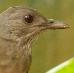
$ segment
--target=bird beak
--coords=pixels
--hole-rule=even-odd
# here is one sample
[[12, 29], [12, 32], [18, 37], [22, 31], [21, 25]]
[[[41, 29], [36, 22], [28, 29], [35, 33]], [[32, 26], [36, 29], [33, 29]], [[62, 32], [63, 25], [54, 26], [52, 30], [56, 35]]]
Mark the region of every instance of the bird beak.
[[66, 24], [62, 22], [56, 21], [52, 19], [49, 19], [47, 24], [46, 24], [48, 29], [64, 29], [69, 28], [69, 25]]

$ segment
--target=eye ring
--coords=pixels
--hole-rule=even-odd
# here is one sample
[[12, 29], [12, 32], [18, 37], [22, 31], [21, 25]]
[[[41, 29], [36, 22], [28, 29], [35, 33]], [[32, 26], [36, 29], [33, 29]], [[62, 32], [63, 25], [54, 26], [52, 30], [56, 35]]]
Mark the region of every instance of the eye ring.
[[32, 23], [34, 18], [33, 15], [28, 14], [30, 15], [25, 15], [24, 18], [25, 22], [30, 23]]

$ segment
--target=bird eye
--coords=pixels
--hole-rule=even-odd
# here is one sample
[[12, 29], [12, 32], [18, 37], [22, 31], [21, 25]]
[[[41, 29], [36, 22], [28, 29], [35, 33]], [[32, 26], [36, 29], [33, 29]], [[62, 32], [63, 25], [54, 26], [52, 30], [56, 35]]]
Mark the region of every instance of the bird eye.
[[28, 23], [32, 23], [33, 21], [33, 16], [31, 15], [26, 15], [24, 18], [24, 20]]

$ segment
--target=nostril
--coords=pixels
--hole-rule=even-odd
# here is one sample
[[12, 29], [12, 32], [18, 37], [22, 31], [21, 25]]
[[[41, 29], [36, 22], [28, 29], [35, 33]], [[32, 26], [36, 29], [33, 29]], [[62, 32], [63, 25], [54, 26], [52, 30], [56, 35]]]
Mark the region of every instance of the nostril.
[[54, 23], [56, 21], [53, 19], [49, 19], [48, 22], [50, 23]]
[[54, 23], [54, 21], [50, 21], [49, 23]]

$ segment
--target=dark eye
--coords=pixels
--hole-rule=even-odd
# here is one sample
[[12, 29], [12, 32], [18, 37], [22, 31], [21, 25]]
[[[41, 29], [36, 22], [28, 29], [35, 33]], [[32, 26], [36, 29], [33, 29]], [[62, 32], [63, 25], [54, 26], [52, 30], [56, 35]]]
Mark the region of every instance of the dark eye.
[[31, 15], [25, 15], [24, 20], [28, 23], [32, 23], [33, 22], [33, 18], [35, 18]]

